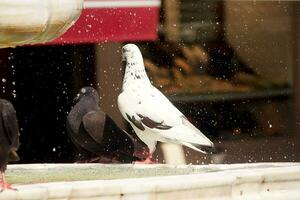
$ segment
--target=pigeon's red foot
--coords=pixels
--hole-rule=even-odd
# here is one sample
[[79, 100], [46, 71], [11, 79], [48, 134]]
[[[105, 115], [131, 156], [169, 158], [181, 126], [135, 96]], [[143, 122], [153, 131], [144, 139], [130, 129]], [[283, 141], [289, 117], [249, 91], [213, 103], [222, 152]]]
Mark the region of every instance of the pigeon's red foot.
[[0, 182], [0, 192], [3, 192], [5, 190], [10, 190], [17, 191], [17, 189], [12, 187], [9, 183], [5, 182]]

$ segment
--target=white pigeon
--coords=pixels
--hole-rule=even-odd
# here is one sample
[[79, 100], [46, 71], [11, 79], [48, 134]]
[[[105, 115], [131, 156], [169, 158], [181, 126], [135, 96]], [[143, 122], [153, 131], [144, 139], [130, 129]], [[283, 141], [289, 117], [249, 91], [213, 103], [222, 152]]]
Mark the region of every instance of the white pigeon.
[[152, 155], [156, 147], [157, 141], [184, 145], [200, 152], [205, 153], [203, 149], [207, 149], [213, 147], [213, 143], [199, 130], [192, 124], [188, 120], [161, 92], [152, 85], [146, 73], [141, 52], [137, 46], [133, 44], [128, 44], [122, 47], [122, 60], [126, 62], [126, 67], [123, 82], [122, 91], [118, 98], [118, 107], [123, 117], [130, 123], [137, 135], [148, 147], [150, 152], [144, 163], [151, 163]]

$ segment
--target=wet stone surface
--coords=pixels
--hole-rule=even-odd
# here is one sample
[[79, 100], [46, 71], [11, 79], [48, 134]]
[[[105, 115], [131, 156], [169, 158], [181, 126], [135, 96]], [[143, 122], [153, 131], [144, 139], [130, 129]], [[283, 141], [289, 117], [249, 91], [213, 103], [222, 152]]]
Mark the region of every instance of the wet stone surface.
[[22, 184], [44, 183], [49, 182], [72, 181], [95, 180], [101, 180], [122, 179], [131, 178], [154, 177], [159, 176], [182, 175], [197, 174], [229, 170], [240, 170], [245, 169], [279, 167], [287, 164], [271, 164], [265, 163], [263, 164], [249, 164], [244, 165], [240, 164], [230, 165], [171, 165], [158, 164], [150, 165], [139, 164], [135, 165], [133, 164], [43, 164], [21, 165], [10, 165], [6, 173], [8, 182], [15, 184]]

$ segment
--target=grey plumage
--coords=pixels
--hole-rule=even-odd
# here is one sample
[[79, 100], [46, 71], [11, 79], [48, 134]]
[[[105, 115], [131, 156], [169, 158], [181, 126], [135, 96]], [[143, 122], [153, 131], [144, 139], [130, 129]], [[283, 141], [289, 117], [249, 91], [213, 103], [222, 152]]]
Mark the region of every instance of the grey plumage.
[[19, 157], [17, 153], [15, 152], [18, 150], [19, 146], [19, 130], [16, 112], [13, 106], [9, 101], [2, 99], [0, 99], [0, 171], [1, 175], [0, 180], [0, 184], [1, 192], [6, 189], [16, 190], [9, 185], [5, 180], [5, 176], [4, 174], [7, 167], [7, 163], [11, 161], [18, 161]]
[[19, 130], [16, 112], [13, 106], [9, 101], [2, 99], [0, 99], [0, 151], [0, 169], [3, 173], [6, 169], [7, 163], [10, 161], [18, 161], [19, 157], [16, 152], [19, 147]]
[[74, 144], [79, 150], [92, 153], [99, 156], [110, 157], [115, 159], [121, 162], [131, 162], [137, 159], [134, 155], [134, 144], [131, 136], [117, 126], [115, 123], [107, 114], [100, 110], [99, 103], [99, 96], [97, 92], [94, 88], [90, 87], [83, 87], [80, 91], [76, 98], [76, 103], [68, 115], [67, 120], [67, 131], [69, 136]]

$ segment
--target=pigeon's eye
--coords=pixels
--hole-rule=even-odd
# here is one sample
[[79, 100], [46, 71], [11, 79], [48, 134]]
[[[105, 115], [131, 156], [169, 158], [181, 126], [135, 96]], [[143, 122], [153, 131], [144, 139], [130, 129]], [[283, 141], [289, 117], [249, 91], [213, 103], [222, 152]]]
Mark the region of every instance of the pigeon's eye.
[[86, 89], [84, 88], [82, 88], [81, 91], [81, 93], [86, 93]]
[[122, 51], [122, 53], [126, 53], [130, 51], [128, 48], [123, 48]]

